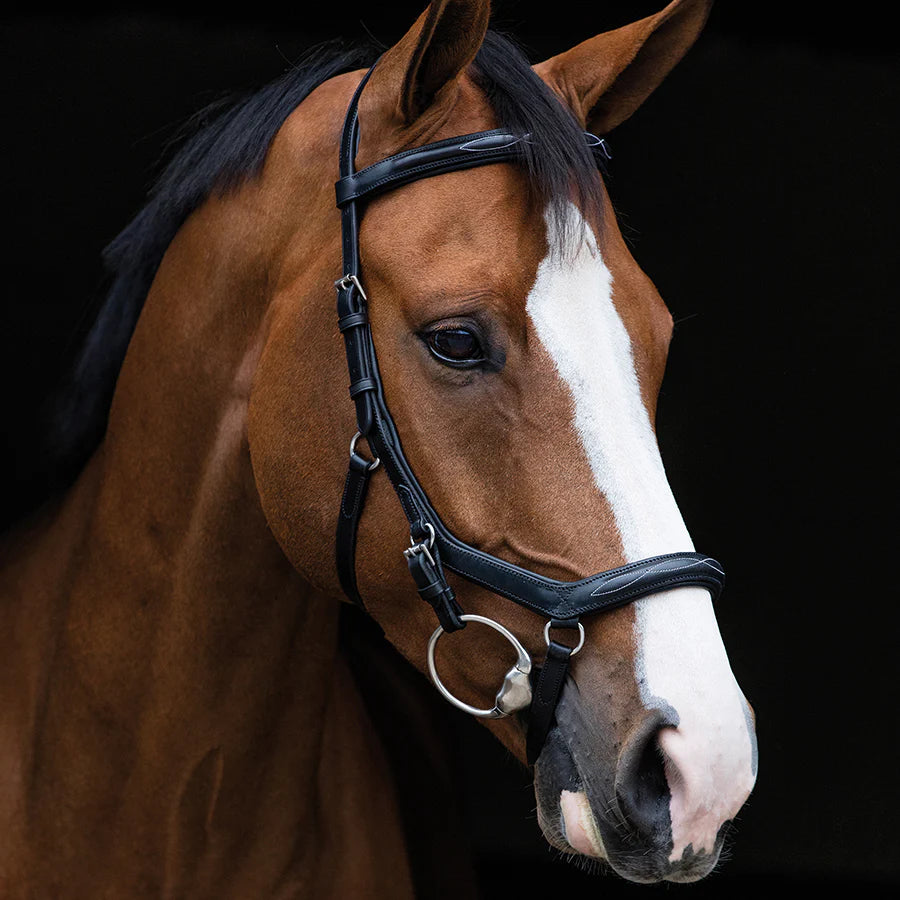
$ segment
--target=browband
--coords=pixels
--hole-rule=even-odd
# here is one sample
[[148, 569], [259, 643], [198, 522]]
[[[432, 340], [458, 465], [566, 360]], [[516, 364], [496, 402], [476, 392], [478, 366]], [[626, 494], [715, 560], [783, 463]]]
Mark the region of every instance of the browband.
[[[353, 201], [371, 197], [413, 181], [451, 171], [458, 171], [491, 163], [519, 161], [523, 157], [523, 145], [530, 143], [530, 135], [513, 135], [498, 128], [451, 138], [397, 153], [356, 172], [345, 173], [335, 185], [337, 206], [340, 208]], [[597, 159], [611, 159], [607, 141], [585, 131], [584, 136], [589, 148]]]
[[[349, 393], [356, 407], [358, 433], [351, 442], [350, 463], [340, 510], [336, 539], [336, 561], [342, 588], [351, 600], [365, 609], [356, 581], [355, 562], [356, 535], [369, 480], [379, 465], [383, 465], [410, 524], [411, 546], [404, 554], [420, 595], [433, 606], [444, 631], [464, 628], [466, 621], [444, 573], [444, 568], [548, 618], [548, 655], [536, 685], [530, 711], [528, 757], [534, 761], [553, 722], [553, 715], [573, 649], [550, 639], [549, 628], [579, 628], [578, 616], [615, 608], [652, 593], [688, 584], [707, 588], [715, 599], [721, 591], [725, 574], [716, 559], [692, 551], [666, 554], [634, 562], [569, 583], [551, 579], [481, 551], [457, 538], [440, 519], [408, 462], [384, 396], [367, 309], [368, 301], [360, 281], [359, 202], [421, 178], [493, 163], [520, 160], [528, 135], [515, 136], [498, 129], [460, 136], [404, 151], [356, 172], [354, 162], [359, 139], [358, 101], [372, 68], [359, 84], [348, 109], [341, 141], [340, 176], [335, 192], [342, 219], [343, 276], [336, 281], [339, 328], [343, 334], [350, 378]], [[610, 158], [606, 141], [589, 134], [584, 135], [596, 158]], [[355, 451], [359, 436], [365, 437], [375, 457], [371, 462]]]

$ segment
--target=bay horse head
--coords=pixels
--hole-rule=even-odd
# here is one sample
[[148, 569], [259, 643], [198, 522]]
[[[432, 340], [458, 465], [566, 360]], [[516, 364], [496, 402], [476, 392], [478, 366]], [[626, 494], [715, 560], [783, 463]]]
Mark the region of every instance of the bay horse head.
[[[343, 599], [357, 601], [400, 653], [533, 769], [539, 824], [551, 845], [576, 856], [604, 859], [622, 876], [636, 881], [695, 880], [715, 866], [726, 830], [755, 784], [756, 758], [753, 715], [732, 675], [713, 612], [722, 567], [694, 549], [664, 474], [653, 427], [673, 319], [623, 242], [599, 169], [610, 155], [604, 137], [636, 109], [692, 44], [707, 17], [707, 0], [675, 0], [657, 14], [589, 40], [533, 68], [510, 41], [488, 30], [488, 0], [435, 0], [404, 37], [378, 59], [328, 51], [209, 119], [171, 161], [145, 208], [108, 249], [114, 283], [81, 357], [63, 430], [87, 459], [70, 490], [6, 537], [0, 559], [0, 820], [0, 880], [31, 896], [411, 896], [412, 878], [390, 768], [338, 640]], [[110, 386], [107, 394], [89, 389], [94, 368]]]
[[[393, 645], [462, 707], [485, 714], [488, 728], [518, 757], [526, 761], [527, 684], [532, 659], [555, 680], [552, 698], [540, 739], [532, 748], [539, 822], [550, 843], [565, 851], [603, 859], [633, 881], [694, 880], [715, 865], [727, 826], [751, 792], [756, 772], [753, 716], [732, 674], [714, 617], [709, 584], [669, 578], [674, 568], [719, 566], [694, 550], [660, 462], [653, 422], [672, 329], [671, 314], [623, 242], [595, 160], [605, 136], [636, 109], [693, 43], [709, 11], [705, 0], [676, 0], [656, 15], [593, 38], [532, 68], [488, 29], [489, 4], [480, 0], [436, 1], [368, 73], [356, 71], [323, 82], [293, 113], [272, 143], [262, 177], [293, 205], [290, 229], [280, 223], [278, 264], [267, 280], [271, 295], [249, 402], [249, 446], [256, 485], [269, 527], [292, 564], [317, 591], [359, 599]], [[349, 527], [340, 580], [332, 546], [337, 498]], [[342, 351], [326, 290], [337, 279], [346, 347]], [[613, 571], [619, 593], [607, 609], [598, 599], [608, 581], [594, 580]], [[371, 442], [368, 457], [355, 436], [345, 488], [346, 446], [357, 431]], [[485, 147], [497, 158], [470, 164], [462, 156]], [[519, 668], [510, 669], [509, 639], [518, 650]], [[643, 580], [650, 587], [635, 600], [630, 585]], [[493, 697], [506, 676], [510, 699]], [[354, 403], [347, 400], [346, 350]], [[442, 631], [468, 628], [436, 643]]]

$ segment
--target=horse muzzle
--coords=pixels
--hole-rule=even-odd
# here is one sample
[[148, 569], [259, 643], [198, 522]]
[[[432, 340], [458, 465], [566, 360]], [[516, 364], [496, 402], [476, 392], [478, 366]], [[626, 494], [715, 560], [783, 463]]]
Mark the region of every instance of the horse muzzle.
[[606, 861], [617, 874], [633, 882], [652, 883], [661, 881], [688, 882], [703, 879], [716, 865], [731, 821], [719, 822], [712, 838], [695, 847], [689, 846], [678, 855], [673, 852], [672, 791], [659, 738], [665, 729], [674, 727], [663, 710], [651, 710], [624, 735], [617, 735], [613, 723], [605, 723], [601, 730], [586, 723], [584, 711], [580, 710], [577, 691], [569, 684], [563, 691], [558, 710], [558, 724], [550, 732], [535, 767], [535, 788], [539, 821], [547, 842], [563, 851]]

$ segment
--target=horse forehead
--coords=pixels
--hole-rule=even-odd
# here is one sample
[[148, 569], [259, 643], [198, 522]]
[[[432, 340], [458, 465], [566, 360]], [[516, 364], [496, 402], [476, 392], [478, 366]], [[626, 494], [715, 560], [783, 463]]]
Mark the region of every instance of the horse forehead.
[[472, 247], [518, 246], [524, 240], [534, 244], [535, 249], [544, 249], [546, 241], [546, 226], [540, 205], [532, 201], [526, 175], [519, 166], [511, 163], [500, 163], [443, 173], [438, 176], [419, 179], [372, 200], [361, 227], [383, 237], [376, 242], [382, 252], [396, 242], [419, 246], [422, 252], [440, 258], [440, 251], [453, 250], [457, 244]]
[[439, 291], [454, 285], [463, 290], [493, 290], [524, 298], [535, 279], [539, 265], [547, 252], [546, 224], [540, 206], [531, 199], [524, 173], [512, 164], [498, 164], [422, 179], [373, 200], [361, 225], [361, 235], [366, 269], [404, 289]]

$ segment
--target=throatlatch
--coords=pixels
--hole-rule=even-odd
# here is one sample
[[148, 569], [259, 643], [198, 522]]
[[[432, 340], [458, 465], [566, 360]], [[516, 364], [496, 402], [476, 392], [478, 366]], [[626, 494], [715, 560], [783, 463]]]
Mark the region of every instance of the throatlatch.
[[[359, 202], [419, 179], [492, 163], [519, 161], [529, 136], [508, 134], [499, 129], [456, 137], [408, 150], [355, 172], [355, 158], [359, 140], [358, 101], [374, 65], [361, 81], [348, 107], [340, 147], [340, 179], [336, 185], [337, 206], [341, 209], [343, 273], [336, 283], [339, 328], [344, 338], [350, 380], [349, 393], [355, 405], [358, 429], [350, 444], [350, 460], [336, 533], [336, 560], [341, 586], [351, 601], [365, 609], [356, 581], [355, 556], [357, 533], [370, 477], [382, 467], [393, 485], [410, 526], [410, 546], [404, 553], [418, 594], [434, 608], [439, 624], [428, 643], [428, 666], [436, 687], [452, 704], [478, 717], [495, 718], [528, 709], [527, 755], [530, 762], [536, 761], [550, 729], [571, 658], [584, 643], [584, 629], [578, 617], [615, 608], [652, 593], [688, 584], [708, 589], [715, 600], [725, 582], [721, 564], [696, 552], [673, 553], [641, 560], [570, 583], [553, 580], [485, 553], [457, 538], [442, 522], [409, 465], [384, 396], [367, 309], [369, 302], [360, 279]], [[477, 622], [501, 632], [517, 651], [517, 662], [509, 671], [491, 709], [478, 709], [462, 702], [444, 687], [435, 668], [434, 651], [441, 633], [463, 629], [467, 622]], [[545, 616], [546, 659], [541, 669], [535, 669], [525, 647], [502, 624], [482, 616], [464, 614], [446, 577], [445, 569]], [[606, 140], [585, 133], [585, 140], [597, 159], [610, 158]], [[375, 458], [366, 460], [356, 449], [360, 437], [365, 437]], [[577, 633], [572, 643], [557, 640], [563, 630]]]

